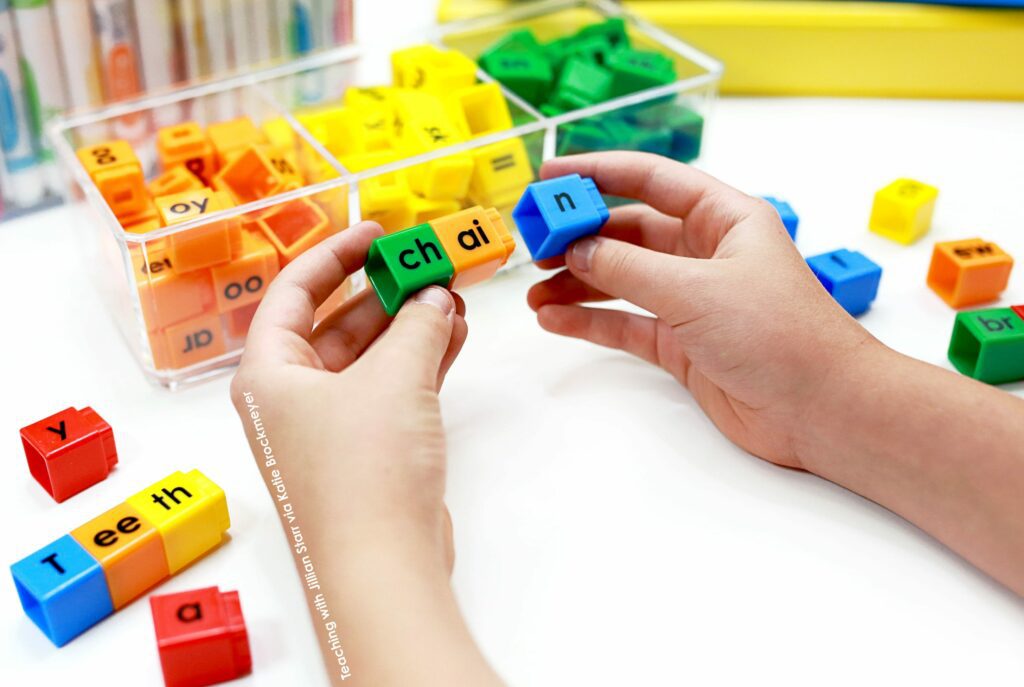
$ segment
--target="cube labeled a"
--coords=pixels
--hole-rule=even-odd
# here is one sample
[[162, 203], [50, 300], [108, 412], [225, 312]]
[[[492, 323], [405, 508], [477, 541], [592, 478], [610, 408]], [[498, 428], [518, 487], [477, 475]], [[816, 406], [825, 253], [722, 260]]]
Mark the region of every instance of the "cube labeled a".
[[937, 243], [934, 248], [927, 279], [928, 286], [949, 305], [956, 308], [984, 303], [996, 300], [1007, 287], [1014, 260], [996, 244], [977, 238]]
[[843, 249], [807, 258], [806, 262], [823, 286], [850, 315], [857, 316], [867, 311], [876, 297], [882, 273], [882, 268], [859, 252]]
[[505, 226], [499, 212], [493, 208], [485, 209], [477, 206], [460, 212], [432, 220], [428, 223], [436, 234], [453, 266], [454, 275], [449, 285], [452, 289], [461, 288], [484, 281], [492, 277], [500, 267], [505, 264], [515, 248], [514, 238]]
[[365, 267], [367, 277], [373, 286], [387, 314], [394, 316], [407, 299], [416, 292], [432, 285], [448, 287], [454, 274], [454, 267], [435, 232], [428, 223], [376, 238], [371, 245]]
[[999, 308], [957, 313], [948, 353], [949, 359], [956, 369], [965, 375], [989, 384], [1001, 384], [1024, 380], [1024, 305], [1011, 308]]
[[513, 211], [513, 218], [534, 260], [540, 260], [564, 254], [570, 243], [588, 235], [596, 234], [608, 219], [610, 214], [593, 180], [574, 174], [530, 184]]
[[902, 177], [876, 192], [869, 222], [870, 231], [905, 245], [913, 244], [930, 230], [938, 189], [925, 183]]

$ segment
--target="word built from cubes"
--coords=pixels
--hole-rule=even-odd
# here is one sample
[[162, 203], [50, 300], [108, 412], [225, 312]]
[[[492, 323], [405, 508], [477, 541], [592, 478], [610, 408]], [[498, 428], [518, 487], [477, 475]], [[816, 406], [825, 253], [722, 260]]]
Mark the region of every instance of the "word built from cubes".
[[879, 235], [905, 245], [913, 244], [930, 230], [938, 189], [927, 184], [910, 179], [900, 178], [876, 192], [869, 222], [870, 230]]
[[798, 216], [788, 202], [771, 196], [764, 196], [763, 199], [773, 206], [777, 211], [784, 226], [791, 239], [795, 240], [799, 222]]
[[947, 357], [957, 370], [965, 375], [990, 384], [1000, 384], [1024, 380], [1024, 305], [1007, 308], [999, 308], [957, 313]]
[[176, 472], [134, 495], [117, 506], [12, 565], [11, 571], [23, 610], [57, 647], [61, 646], [186, 566], [221, 543], [230, 522], [224, 491], [196, 469], [186, 473]]
[[541, 260], [564, 254], [571, 243], [585, 236], [596, 234], [609, 218], [610, 213], [593, 180], [574, 174], [530, 184], [513, 211], [513, 218], [534, 260]]
[[496, 209], [477, 206], [394, 233], [379, 237], [371, 244], [365, 268], [367, 276], [387, 313], [393, 316], [412, 294], [428, 286], [436, 285], [454, 289], [468, 286], [491, 278], [515, 250], [515, 241]]
[[21, 429], [20, 433], [30, 473], [58, 503], [105, 479], [118, 461], [112, 428], [91, 407], [79, 409], [69, 408]]
[[171, 594], [150, 596], [150, 604], [162, 670], [166, 687], [201, 687], [235, 679], [251, 672], [252, 662], [247, 632], [238, 593], [234, 591], [220, 592], [216, 586]]
[[883, 269], [859, 252], [842, 249], [807, 258], [806, 262], [820, 282], [839, 304], [852, 316], [857, 316], [867, 311], [876, 297]]
[[1013, 265], [1013, 259], [995, 244], [978, 238], [956, 241], [940, 242], [935, 245], [927, 278], [928, 286], [949, 305], [956, 308], [984, 303], [996, 300], [1007, 286]]

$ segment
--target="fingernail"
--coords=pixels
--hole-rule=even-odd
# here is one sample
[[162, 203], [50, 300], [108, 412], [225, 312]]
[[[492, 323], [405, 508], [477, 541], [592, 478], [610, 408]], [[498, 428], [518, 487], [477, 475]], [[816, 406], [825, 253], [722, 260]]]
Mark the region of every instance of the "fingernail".
[[569, 259], [574, 267], [579, 271], [586, 272], [590, 270], [593, 254], [598, 249], [599, 241], [595, 238], [586, 238], [575, 243], [570, 250]]
[[454, 311], [454, 301], [450, 293], [446, 290], [436, 286], [432, 286], [422, 290], [415, 296], [414, 301], [418, 303], [430, 305], [436, 307], [447, 317]]

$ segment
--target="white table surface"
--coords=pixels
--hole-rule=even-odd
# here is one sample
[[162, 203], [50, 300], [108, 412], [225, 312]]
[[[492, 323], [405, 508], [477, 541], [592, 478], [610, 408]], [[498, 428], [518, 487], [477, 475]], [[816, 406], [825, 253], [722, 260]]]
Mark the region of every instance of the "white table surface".
[[[762, 463], [729, 444], [666, 374], [622, 354], [551, 336], [536, 327], [523, 295], [538, 274], [531, 266], [466, 293], [472, 335], [441, 396], [450, 440], [448, 502], [454, 520], [457, 554], [454, 587], [474, 634], [496, 668], [513, 685], [914, 684], [1018, 684], [1024, 667], [1024, 603], [915, 528], [877, 505], [814, 477]], [[10, 564], [174, 470], [198, 467], [226, 489], [233, 523], [228, 544], [157, 589], [160, 594], [211, 585], [239, 590], [252, 644], [254, 672], [239, 685], [326, 684], [288, 547], [229, 402], [227, 376], [174, 394], [147, 383], [86, 280], [73, 235], [84, 230], [85, 213], [64, 207], [0, 226], [0, 381], [0, 445], [3, 449], [2, 559]], [[885, 268], [880, 295], [862, 323], [893, 348], [943, 366], [954, 313], [923, 285], [933, 240], [983, 236], [1024, 259], [1024, 104], [726, 98], [712, 114], [702, 167], [747, 191], [787, 197], [801, 216], [798, 247], [807, 255], [842, 247], [860, 250]], [[12, 583], [0, 584], [0, 682], [7, 684], [162, 684], [148, 603], [139, 600], [57, 651], [21, 611]], [[114, 427], [121, 462], [107, 480], [58, 506], [28, 475], [17, 429], [70, 405], [93, 405]], [[906, 249], [869, 234], [866, 225], [873, 190], [904, 174], [941, 188], [933, 232], [925, 241]], [[1001, 305], [1024, 302], [1024, 269], [1019, 265]]]

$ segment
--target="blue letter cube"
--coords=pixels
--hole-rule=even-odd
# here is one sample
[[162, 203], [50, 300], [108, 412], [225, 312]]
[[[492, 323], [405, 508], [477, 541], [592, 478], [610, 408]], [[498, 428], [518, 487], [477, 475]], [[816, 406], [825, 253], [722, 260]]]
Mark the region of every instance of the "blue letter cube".
[[113, 606], [104, 572], [99, 562], [68, 534], [10, 567], [21, 603], [26, 613], [56, 646], [60, 647], [113, 612]]
[[795, 240], [799, 221], [799, 217], [788, 203], [782, 200], [770, 196], [766, 196], [762, 198], [775, 207], [779, 214], [783, 224], [791, 238]]
[[540, 260], [564, 254], [570, 243], [585, 236], [597, 233], [609, 217], [609, 212], [593, 180], [575, 174], [530, 184], [513, 211], [513, 218], [534, 260]]
[[808, 258], [807, 262], [813, 272], [825, 288], [850, 315], [857, 316], [867, 311], [877, 294], [882, 272], [882, 268], [858, 252], [842, 249]]

